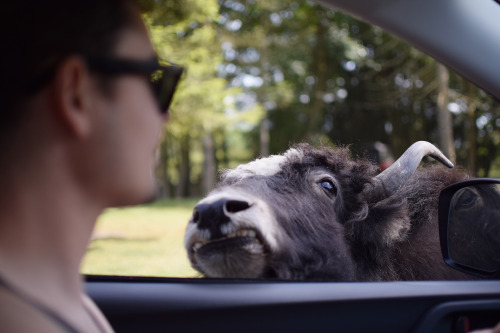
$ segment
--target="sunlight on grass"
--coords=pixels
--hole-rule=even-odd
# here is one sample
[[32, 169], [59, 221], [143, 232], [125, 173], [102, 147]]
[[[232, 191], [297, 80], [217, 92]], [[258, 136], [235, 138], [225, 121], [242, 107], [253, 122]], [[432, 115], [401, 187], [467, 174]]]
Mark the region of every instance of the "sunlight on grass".
[[198, 273], [191, 268], [183, 245], [184, 233], [186, 225], [196, 200], [179, 200], [161, 201], [148, 205], [117, 209], [109, 209], [99, 217], [94, 235], [82, 265], [82, 273], [87, 274], [139, 276], [186, 277], [199, 277]]

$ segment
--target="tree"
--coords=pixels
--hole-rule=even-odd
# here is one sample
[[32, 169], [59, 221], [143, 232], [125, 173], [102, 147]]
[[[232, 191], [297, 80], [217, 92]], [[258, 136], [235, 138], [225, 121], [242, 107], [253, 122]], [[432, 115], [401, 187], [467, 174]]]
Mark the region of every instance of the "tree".
[[[170, 148], [162, 151], [162, 173], [163, 188], [171, 187], [170, 183], [176, 184], [175, 196], [190, 196], [193, 189], [191, 185], [201, 182], [192, 178], [204, 178], [206, 183], [212, 183], [215, 176], [213, 164], [203, 168], [197, 168], [198, 174], [193, 174], [194, 167], [191, 163], [204, 163], [196, 158], [197, 154], [194, 150], [200, 147], [199, 143], [202, 139], [210, 137], [211, 133], [221, 126], [225, 126], [223, 100], [230, 93], [226, 88], [226, 81], [217, 76], [217, 67], [220, 62], [221, 57], [216, 40], [216, 34], [214, 22], [217, 16], [218, 5], [216, 1], [191, 0], [188, 7], [181, 5], [176, 2], [168, 2], [166, 9], [171, 9], [175, 15], [167, 11], [156, 11], [147, 18], [153, 42], [160, 57], [171, 62], [177, 63], [186, 67], [186, 72], [176, 94], [171, 110], [171, 120], [165, 130], [166, 134], [162, 146]], [[214, 151], [206, 151], [207, 155], [215, 156]], [[204, 165], [214, 162], [207, 157]]]
[[439, 145], [443, 153], [454, 163], [456, 163], [456, 158], [454, 146], [453, 134], [452, 117], [450, 111], [448, 110], [449, 96], [449, 76], [448, 71], [445, 66], [437, 63], [438, 92], [437, 101], [438, 119]]
[[[366, 144], [376, 141], [388, 143], [396, 157], [415, 141], [425, 140], [437, 143], [452, 158], [454, 148], [458, 164], [468, 166], [472, 173], [488, 175], [500, 153], [500, 107], [493, 99], [432, 59], [399, 39], [377, 28], [334, 10], [305, 0], [222, 0], [174, 2], [163, 0], [143, 0], [152, 7], [166, 5], [167, 10], [156, 10], [148, 16], [154, 42], [162, 58], [187, 65], [188, 70], [172, 107], [172, 120], [167, 128], [159, 177], [170, 192], [184, 195], [201, 194], [213, 186], [216, 170], [222, 167], [232, 167], [253, 157], [281, 152], [294, 142], [308, 141], [314, 144], [349, 144], [355, 153], [362, 154]], [[446, 131], [439, 127], [448, 123]], [[454, 129], [451, 137], [450, 123]], [[445, 121], [439, 120], [443, 114]]]

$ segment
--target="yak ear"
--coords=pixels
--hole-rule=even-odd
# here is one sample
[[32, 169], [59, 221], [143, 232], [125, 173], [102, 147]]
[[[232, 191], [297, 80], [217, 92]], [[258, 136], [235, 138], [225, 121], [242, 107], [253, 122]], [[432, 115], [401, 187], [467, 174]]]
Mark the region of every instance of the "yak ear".
[[378, 248], [383, 247], [389, 247], [398, 242], [405, 240], [408, 234], [410, 227], [410, 219], [406, 199], [401, 200], [401, 198], [390, 197], [368, 207], [368, 212], [365, 219], [351, 222], [346, 225], [346, 236], [357, 243], [372, 244]]

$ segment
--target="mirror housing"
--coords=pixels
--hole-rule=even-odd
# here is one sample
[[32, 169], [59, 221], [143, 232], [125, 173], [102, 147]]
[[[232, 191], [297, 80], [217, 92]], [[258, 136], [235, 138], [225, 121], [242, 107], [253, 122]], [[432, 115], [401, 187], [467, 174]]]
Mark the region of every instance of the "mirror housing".
[[441, 248], [444, 261], [453, 268], [479, 277], [492, 279], [500, 278], [500, 179], [486, 178], [480, 178], [456, 183], [447, 187], [441, 191], [439, 199], [439, 228]]

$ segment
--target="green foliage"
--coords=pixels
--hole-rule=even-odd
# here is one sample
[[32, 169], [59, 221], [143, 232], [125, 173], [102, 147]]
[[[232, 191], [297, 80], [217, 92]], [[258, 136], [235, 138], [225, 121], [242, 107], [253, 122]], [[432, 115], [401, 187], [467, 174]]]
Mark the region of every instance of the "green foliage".
[[[256, 100], [266, 107], [270, 130], [272, 152], [283, 151], [290, 143], [304, 140], [316, 143], [326, 135], [332, 142], [350, 145], [356, 152], [361, 153], [366, 144], [375, 141], [388, 143], [397, 157], [414, 141], [425, 140], [438, 143], [437, 112], [438, 84], [435, 61], [397, 38], [379, 29], [336, 11], [307, 1], [228, 1], [221, 1], [222, 39], [226, 42], [225, 65], [233, 70], [225, 75], [233, 86], [237, 86], [256, 96]], [[487, 175], [491, 164], [500, 154], [497, 148], [500, 128], [499, 104], [477, 88], [470, 88], [465, 80], [450, 71], [450, 103], [459, 105], [459, 111], [454, 113], [455, 133], [455, 145], [458, 150], [458, 163], [469, 167], [472, 173], [479, 169]], [[253, 75], [262, 79], [259, 86], [245, 86], [241, 79], [246, 75]], [[252, 140], [260, 140], [256, 131]], [[477, 134], [471, 132], [477, 126]]]
[[177, 1], [167, 0], [139, 0], [139, 4], [144, 13], [146, 13], [152, 20], [151, 22], [156, 25], [162, 25], [164, 26], [181, 22], [190, 22], [190, 20], [201, 21], [208, 17], [213, 17], [218, 12], [218, 6], [216, 1], [190, 0]]
[[[266, 144], [262, 132], [267, 132], [270, 153], [279, 153], [295, 142], [349, 144], [356, 153], [361, 154], [366, 144], [376, 141], [387, 142], [396, 157], [416, 140], [438, 141], [437, 112], [438, 84], [435, 61], [392, 35], [335, 10], [304, 0], [206, 0], [190, 0], [182, 2], [159, 0], [144, 0], [142, 4], [150, 10], [145, 14], [155, 46], [162, 58], [187, 66], [187, 72], [176, 95], [163, 144], [162, 168], [159, 172], [165, 188], [173, 195], [174, 189], [184, 186], [182, 193], [201, 194], [200, 184], [207, 177], [205, 164], [213, 157], [218, 168], [231, 167], [259, 155]], [[453, 113], [455, 143], [458, 163], [469, 168], [471, 172], [487, 175], [496, 159], [500, 159], [500, 107], [498, 103], [454, 73], [450, 72], [450, 103]], [[204, 143], [209, 136], [215, 147], [207, 151]]]
[[[203, 176], [203, 166], [204, 156], [200, 142], [203, 137], [207, 135], [218, 138], [216, 153], [220, 154], [221, 143], [226, 140], [226, 133], [232, 132], [243, 123], [253, 126], [260, 121], [259, 107], [254, 105], [243, 112], [234, 113], [235, 96], [241, 93], [241, 89], [228, 87], [226, 79], [218, 75], [219, 66], [222, 62], [222, 56], [217, 29], [218, 6], [217, 1], [197, 1], [191, 0], [189, 10], [178, 9], [183, 13], [174, 19], [162, 11], [167, 8], [145, 14], [152, 39], [160, 58], [186, 67], [186, 72], [176, 94], [171, 110], [171, 119], [165, 130], [162, 170], [158, 172], [164, 176], [164, 187], [175, 187], [187, 180], [192, 184], [198, 184]], [[230, 140], [227, 152], [240, 151], [242, 147], [234, 147], [234, 141]], [[180, 172], [180, 169], [190, 168], [188, 173]], [[166, 21], [171, 24], [158, 24]]]

